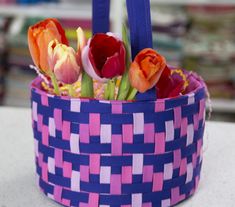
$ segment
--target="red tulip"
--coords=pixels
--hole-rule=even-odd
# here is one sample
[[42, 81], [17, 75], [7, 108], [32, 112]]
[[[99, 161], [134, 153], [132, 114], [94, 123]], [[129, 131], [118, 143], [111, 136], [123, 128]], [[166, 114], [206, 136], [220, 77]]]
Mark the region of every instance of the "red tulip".
[[97, 34], [91, 39], [90, 39], [87, 46], [85, 46], [82, 52], [82, 60], [84, 69], [87, 73], [89, 75], [96, 80], [104, 82], [112, 78], [123, 74], [125, 70], [125, 62], [126, 52], [125, 47], [122, 41], [115, 37], [111, 34]]
[[48, 45], [50, 41], [55, 39], [59, 42], [68, 45], [68, 42], [65, 35], [65, 32], [60, 24], [57, 19], [49, 18], [29, 27], [28, 32], [28, 42], [29, 48], [34, 64], [39, 68], [41, 72], [46, 73], [48, 73], [49, 68], [48, 59], [47, 61], [48, 54], [47, 53]]
[[81, 70], [81, 68], [77, 60], [78, 60], [77, 55], [74, 49], [58, 42], [57, 40], [54, 40], [49, 43], [48, 50], [48, 60], [50, 68], [55, 75], [57, 80], [58, 80], [66, 84], [72, 84], [77, 81]]
[[165, 58], [152, 49], [148, 48], [146, 48], [139, 52], [132, 63], [130, 67], [129, 74], [129, 79], [132, 86], [132, 87], [136, 88], [139, 92], [143, 93], [155, 86], [161, 76], [162, 73], [166, 65], [166, 63]]

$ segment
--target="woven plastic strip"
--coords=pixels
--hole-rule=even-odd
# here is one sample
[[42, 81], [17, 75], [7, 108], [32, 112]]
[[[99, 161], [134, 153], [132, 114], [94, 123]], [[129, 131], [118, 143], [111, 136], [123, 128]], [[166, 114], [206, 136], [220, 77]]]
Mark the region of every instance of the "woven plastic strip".
[[92, 3], [93, 4], [92, 9], [92, 28], [93, 34], [100, 33], [107, 33], [109, 30], [110, 25], [109, 22], [110, 4], [110, 0], [93, 0]]
[[197, 188], [199, 181], [202, 162], [202, 153], [203, 135], [205, 124], [205, 87], [203, 81], [193, 74], [190, 82], [192, 90], [189, 94], [175, 98], [144, 102], [139, 101], [135, 102], [71, 99], [67, 97], [59, 97], [47, 94], [40, 89], [40, 79], [36, 79], [32, 84], [31, 98], [32, 102], [32, 119], [35, 145], [36, 167], [39, 186], [46, 195], [64, 206], [89, 207], [105, 206], [120, 207], [165, 207], [174, 205], [191, 196]]

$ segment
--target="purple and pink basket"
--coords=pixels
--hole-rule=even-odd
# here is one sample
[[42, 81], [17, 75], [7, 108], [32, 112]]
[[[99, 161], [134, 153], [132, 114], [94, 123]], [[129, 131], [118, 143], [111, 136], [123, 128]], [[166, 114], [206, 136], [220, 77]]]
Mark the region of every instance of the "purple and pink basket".
[[191, 74], [190, 85], [191, 90], [185, 95], [173, 98], [131, 102], [121, 101], [90, 100], [50, 95], [41, 89], [41, 78], [35, 79], [31, 86], [32, 119], [35, 144], [36, 168], [40, 188], [48, 197], [65, 206], [88, 207], [163, 207], [172, 206], [190, 197], [198, 187], [202, 162], [202, 154], [203, 136], [205, 125], [205, 112], [206, 90], [204, 82], [195, 74]]

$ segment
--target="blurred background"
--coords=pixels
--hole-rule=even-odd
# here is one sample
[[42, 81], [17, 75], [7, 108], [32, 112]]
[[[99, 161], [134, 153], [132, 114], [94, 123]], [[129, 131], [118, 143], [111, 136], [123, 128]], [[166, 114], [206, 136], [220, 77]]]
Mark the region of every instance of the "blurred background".
[[[159, 52], [166, 56], [169, 64], [181, 67], [195, 71], [201, 75], [207, 83], [211, 97], [213, 109], [212, 120], [235, 121], [235, 10], [235, 1], [205, 0], [151, 0], [154, 46]], [[28, 85], [35, 76], [34, 71], [30, 70], [28, 66], [32, 63], [28, 50], [27, 43], [27, 30], [28, 26], [46, 17], [55, 17], [60, 20], [72, 45], [76, 45], [76, 38], [75, 29], [79, 26], [83, 27], [88, 38], [91, 34], [91, 0], [0, 0], [0, 105], [23, 107], [30, 107]], [[125, 8], [122, 0], [111, 0], [111, 31], [116, 32], [120, 32], [122, 23], [126, 18]]]

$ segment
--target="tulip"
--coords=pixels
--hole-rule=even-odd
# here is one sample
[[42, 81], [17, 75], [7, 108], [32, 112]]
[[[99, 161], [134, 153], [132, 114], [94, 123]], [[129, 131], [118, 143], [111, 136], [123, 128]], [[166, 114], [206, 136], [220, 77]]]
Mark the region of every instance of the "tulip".
[[65, 35], [65, 32], [60, 24], [57, 19], [49, 18], [29, 27], [28, 32], [28, 40], [29, 50], [31, 54], [34, 64], [39, 68], [40, 72], [48, 74], [49, 70], [50, 70], [48, 62], [48, 55], [47, 51], [49, 42], [50, 42], [55, 39], [59, 42], [68, 45], [68, 42]]
[[189, 82], [188, 79], [181, 69], [173, 69], [171, 70], [166, 66], [156, 86], [157, 93], [157, 97], [160, 98], [165, 98], [176, 97], [184, 93], [186, 88], [187, 88]]
[[106, 34], [96, 34], [93, 38], [88, 41], [88, 45], [83, 48], [82, 55], [82, 60], [84, 69], [89, 76], [98, 81], [105, 82], [115, 77], [123, 74], [125, 70], [125, 62], [126, 52], [125, 47], [122, 41], [115, 37], [113, 34], [108, 33]]
[[166, 66], [166, 63], [165, 58], [152, 49], [148, 48], [146, 48], [139, 52], [132, 63], [130, 67], [129, 74], [129, 79], [132, 86], [140, 92], [143, 93], [150, 89], [154, 87], [160, 78], [163, 71]]
[[49, 43], [48, 50], [48, 60], [49, 66], [52, 72], [54, 73], [57, 80], [62, 82], [66, 84], [72, 84], [78, 80], [81, 68], [78, 63], [77, 60], [77, 55], [74, 49], [73, 48], [58, 42], [57, 40], [53, 40]]

